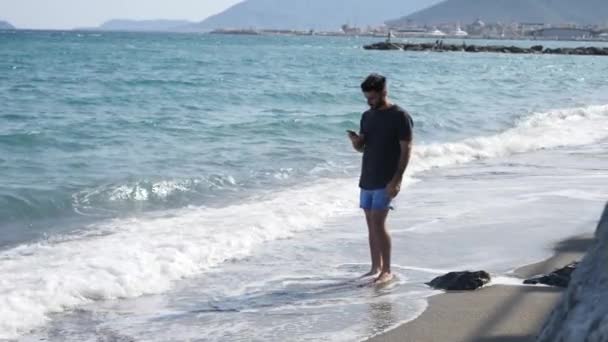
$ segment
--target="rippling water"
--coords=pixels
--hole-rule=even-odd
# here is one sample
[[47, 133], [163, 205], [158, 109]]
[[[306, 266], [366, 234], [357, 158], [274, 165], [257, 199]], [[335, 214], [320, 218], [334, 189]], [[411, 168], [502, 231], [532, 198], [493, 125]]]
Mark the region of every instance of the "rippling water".
[[[298, 240], [312, 231], [326, 232], [344, 218], [356, 215], [356, 181], [360, 161], [347, 144], [344, 131], [357, 128], [365, 104], [358, 85], [370, 71], [388, 75], [392, 100], [409, 110], [416, 123], [416, 146], [410, 174], [418, 179], [436, 169], [550, 149], [585, 148], [605, 142], [608, 135], [608, 58], [571, 56], [380, 52], [362, 50], [367, 39], [315, 37], [241, 37], [200, 35], [52, 32], [0, 32], [0, 250], [0, 271], [15, 274], [10, 283], [0, 283], [0, 290], [9, 292], [0, 301], [8, 305], [0, 325], [0, 336], [17, 336], [32, 328], [43, 327], [47, 314], [118, 298], [132, 298], [175, 291], [174, 296], [205, 298], [182, 323], [206, 311], [245, 311], [305, 304], [316, 309], [360, 295], [353, 287], [324, 295], [324, 291], [363, 270], [361, 264], [345, 262], [336, 266], [336, 273], [313, 274], [320, 265], [298, 264], [300, 257], [336, 260], [311, 247], [299, 252], [279, 241], [288, 238]], [[264, 268], [274, 256], [264, 256], [263, 248], [270, 248], [311, 277], [292, 281], [282, 266], [270, 271]], [[237, 275], [232, 281], [242, 292], [229, 295], [208, 280], [207, 274], [229, 269]], [[242, 329], [222, 330], [236, 318], [215, 319], [206, 325], [211, 340], [242, 334]], [[301, 337], [339, 339], [330, 325], [309, 336], [314, 320], [299, 325], [287, 319], [280, 324], [295, 324]], [[361, 227], [353, 237], [339, 229], [317, 243], [341, 250], [339, 241], [365, 237]], [[420, 275], [408, 280], [404, 274], [398, 293], [408, 298], [420, 290]], [[421, 303], [412, 300], [397, 310], [398, 321], [418, 313]], [[209, 284], [209, 292], [196, 292], [176, 280], [186, 278]], [[273, 324], [256, 322], [270, 328], [255, 339], [280, 340], [285, 336], [271, 333]], [[349, 339], [367, 336], [354, 326], [340, 328]], [[168, 315], [156, 322], [162, 330], [178, 316]], [[349, 303], [347, 317], [356, 319], [357, 304]], [[261, 277], [270, 279], [262, 287], [250, 285]], [[390, 326], [388, 318], [371, 332], [381, 331]], [[83, 329], [96, 324], [79, 316]], [[71, 332], [73, 340], [84, 340], [80, 332]], [[139, 331], [130, 335], [146, 339]], [[194, 327], [193, 336], [203, 337]]]

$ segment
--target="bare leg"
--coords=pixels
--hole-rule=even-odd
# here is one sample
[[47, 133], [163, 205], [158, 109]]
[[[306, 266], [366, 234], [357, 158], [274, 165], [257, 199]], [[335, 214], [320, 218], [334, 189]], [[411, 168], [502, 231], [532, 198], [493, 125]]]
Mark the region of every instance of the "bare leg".
[[371, 259], [372, 264], [370, 272], [369, 272], [361, 277], [375, 276], [381, 271], [382, 265], [382, 261], [380, 247], [378, 239], [376, 229], [373, 228], [372, 213], [370, 210], [365, 210], [365, 213], [368, 230], [369, 238], [369, 243]]
[[376, 233], [375, 235], [378, 240], [381, 252], [382, 268], [380, 274], [375, 281], [377, 283], [383, 283], [389, 281], [393, 278], [391, 271], [391, 255], [392, 243], [391, 238], [386, 228], [386, 221], [389, 210], [383, 210], [381, 211], [372, 211], [371, 216], [372, 225]]

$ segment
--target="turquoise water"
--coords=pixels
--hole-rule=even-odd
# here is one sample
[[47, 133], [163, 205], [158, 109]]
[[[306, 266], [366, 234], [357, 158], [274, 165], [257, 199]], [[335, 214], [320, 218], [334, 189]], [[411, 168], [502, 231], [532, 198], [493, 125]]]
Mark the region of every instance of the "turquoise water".
[[[56, 279], [50, 293], [76, 293], [87, 302], [168, 292], [181, 278], [204, 278], [205, 271], [223, 269], [226, 261], [260, 257], [259, 246], [286, 238], [297, 239], [299, 232], [316, 229], [356, 207], [356, 180], [360, 160], [347, 143], [344, 130], [357, 128], [366, 104], [358, 88], [363, 76], [376, 71], [389, 77], [391, 99], [410, 111], [416, 124], [416, 146], [412, 173], [423, 174], [433, 169], [540, 150], [597, 144], [607, 138], [608, 58], [592, 57], [363, 51], [362, 46], [374, 40], [358, 38], [305, 37], [238, 37], [234, 36], [63, 32], [0, 32], [0, 247], [13, 272], [23, 272], [22, 282], [6, 285], [7, 290], [25, 289], [38, 281], [51, 281], [25, 267], [47, 258], [71, 280], [99, 279], [102, 289], [67, 285]], [[84, 304], [76, 298], [43, 305], [30, 295], [25, 299], [27, 310], [6, 313], [8, 323], [0, 326], [0, 338], [42, 326], [45, 315]], [[88, 260], [87, 249], [123, 243], [138, 247], [133, 252], [142, 273], [129, 281], [132, 286], [116, 290], [126, 282], [119, 274], [134, 275], [134, 269], [114, 270], [117, 279], [97, 278], [92, 270], [129, 262], [128, 255], [116, 257], [119, 248], [80, 268], [61, 268], [73, 258]], [[163, 241], [179, 250], [179, 255], [159, 266], [148, 260], [165, 248]], [[20, 326], [14, 312], [28, 313], [32, 319]], [[239, 284], [261, 276], [243, 271]], [[282, 302], [271, 295], [261, 295], [271, 305]], [[43, 249], [19, 254], [32, 246]], [[281, 272], [264, 275], [275, 279]], [[151, 277], [158, 283], [147, 287]]]
[[180, 207], [191, 204], [212, 205], [235, 199], [252, 190], [304, 182], [319, 176], [355, 175], [357, 163], [344, 145], [343, 130], [357, 127], [361, 111], [365, 109], [358, 87], [362, 77], [373, 70], [389, 76], [393, 98], [416, 116], [418, 142], [443, 142], [496, 132], [512, 126], [516, 120], [532, 112], [564, 107], [575, 107], [606, 102], [606, 59], [545, 56], [380, 53], [361, 51], [364, 40], [333, 38], [237, 37], [185, 35], [98, 34], [87, 33], [33, 32], [2, 35], [1, 78], [0, 98], [2, 102], [0, 141], [2, 194], [0, 214], [3, 224], [37, 226], [37, 221], [83, 215], [109, 217], [137, 211]]

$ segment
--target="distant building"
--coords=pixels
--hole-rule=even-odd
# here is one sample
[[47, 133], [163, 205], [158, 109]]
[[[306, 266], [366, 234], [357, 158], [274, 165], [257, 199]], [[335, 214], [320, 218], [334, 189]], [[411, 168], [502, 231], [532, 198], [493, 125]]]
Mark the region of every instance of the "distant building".
[[586, 39], [590, 38], [594, 36], [594, 32], [589, 29], [574, 28], [567, 27], [563, 28], [545, 28], [529, 32], [531, 36], [538, 38], [559, 39], [567, 40], [574, 39]]
[[480, 36], [484, 34], [486, 28], [486, 24], [480, 19], [478, 18], [476, 21], [469, 25], [466, 28], [469, 34], [473, 35]]
[[525, 33], [539, 30], [545, 28], [545, 24], [543, 23], [524, 22], [519, 24], [520, 29], [522, 33]]

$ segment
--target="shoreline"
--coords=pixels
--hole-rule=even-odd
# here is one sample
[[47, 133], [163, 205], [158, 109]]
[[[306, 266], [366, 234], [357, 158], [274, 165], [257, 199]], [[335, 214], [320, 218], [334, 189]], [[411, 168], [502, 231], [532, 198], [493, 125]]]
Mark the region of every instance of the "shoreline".
[[[538, 285], [525, 285], [491, 285], [472, 292], [452, 292], [442, 293], [428, 298], [428, 305], [425, 311], [415, 319], [365, 341], [371, 342], [391, 342], [404, 341], [421, 342], [450, 341], [519, 342], [534, 341], [546, 319], [560, 299], [565, 289]], [[548, 273], [573, 261], [580, 261], [594, 241], [593, 235], [585, 234], [568, 238], [556, 244], [553, 248], [554, 254], [549, 258], [539, 262], [522, 266], [507, 274], [524, 279], [543, 273]]]

